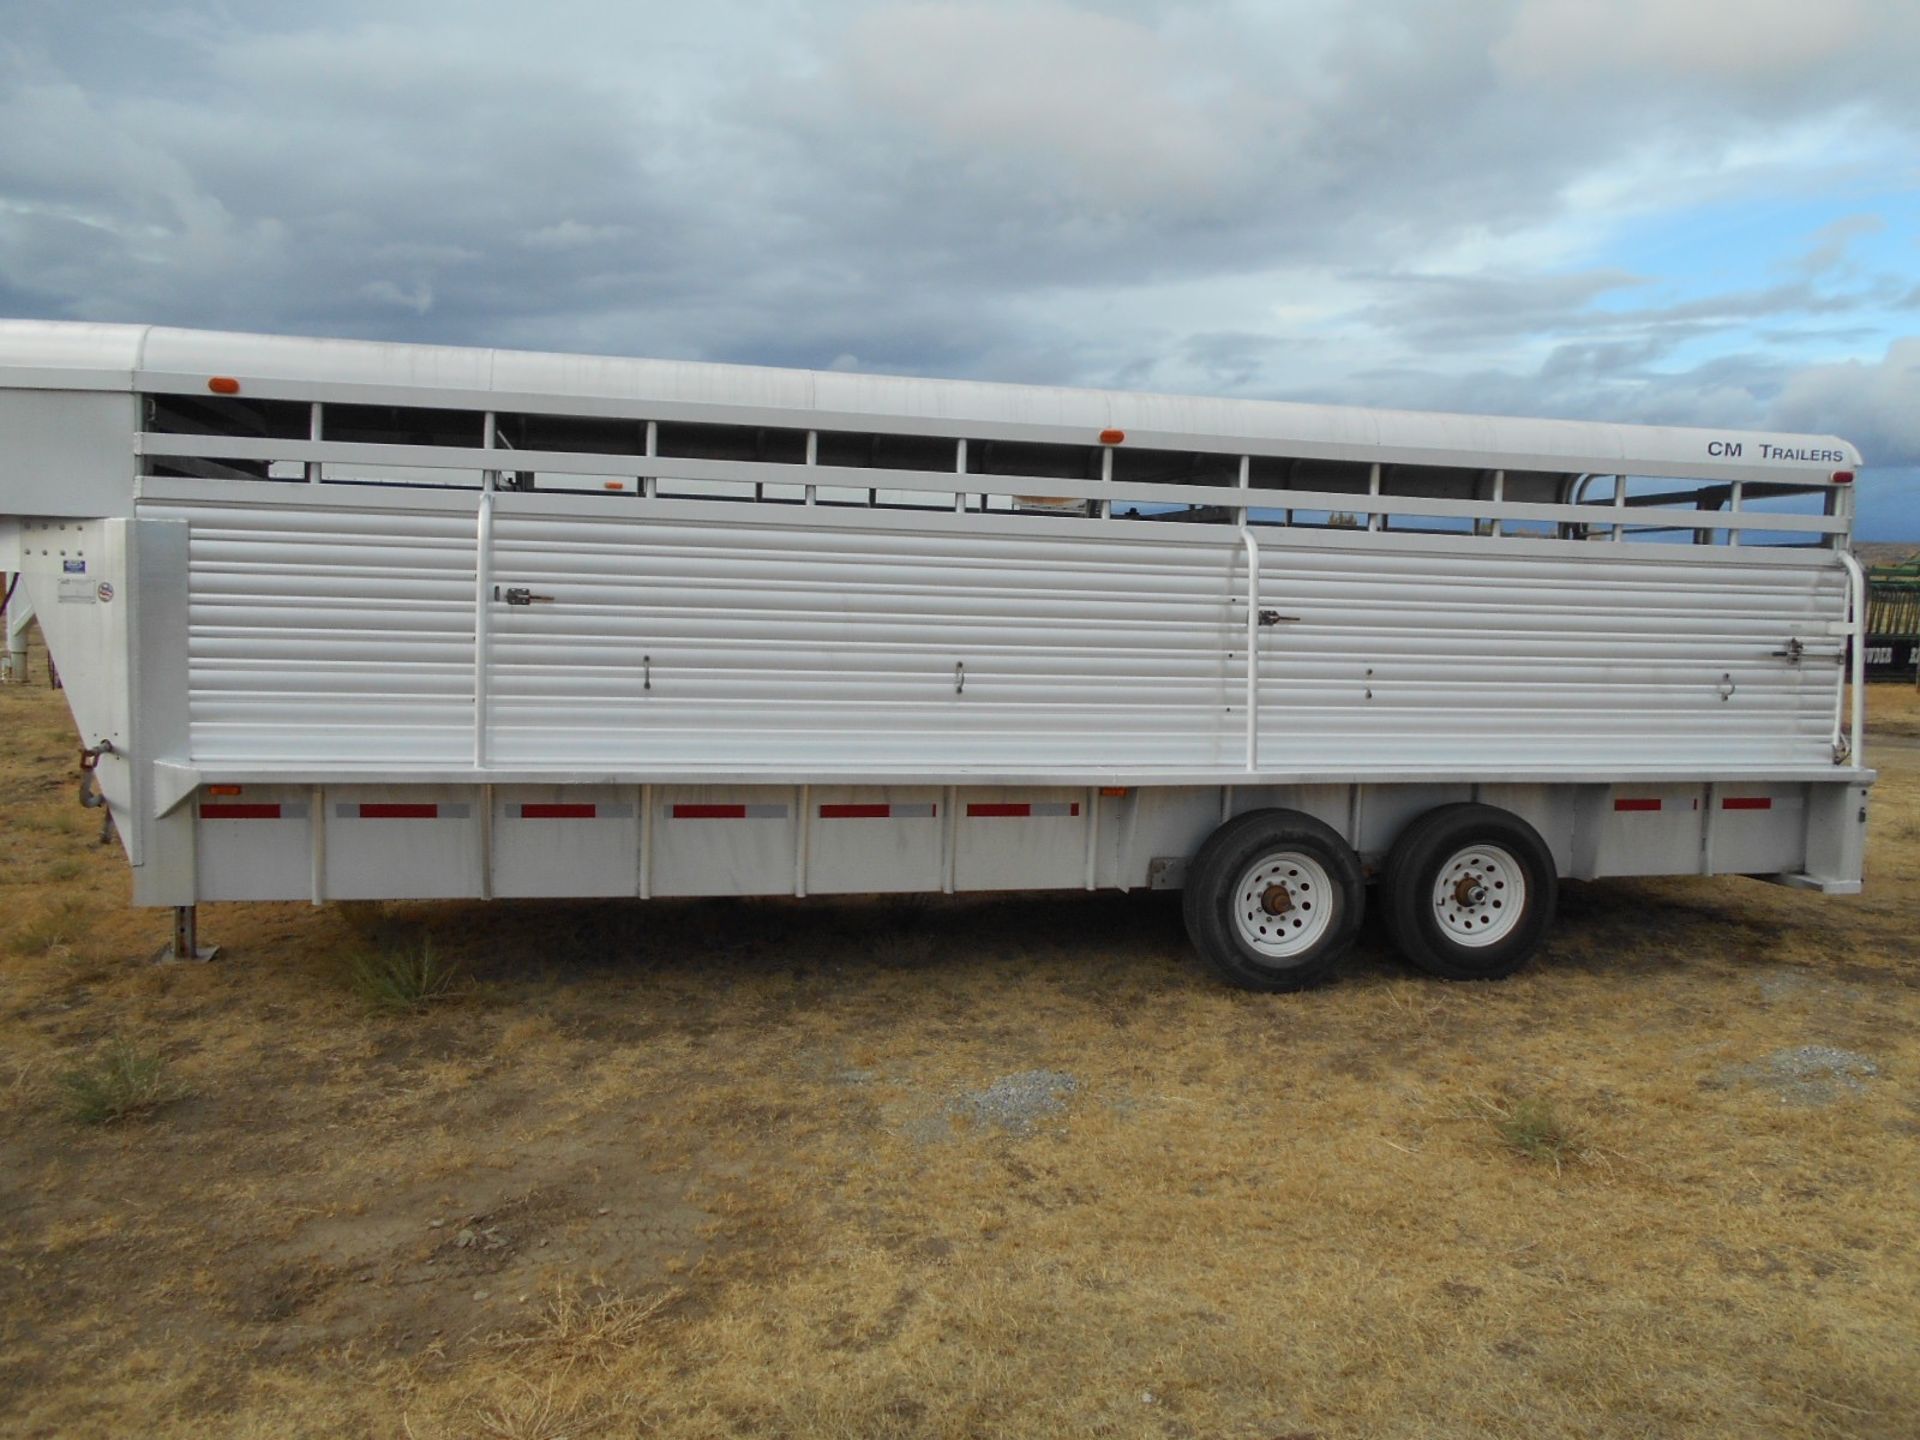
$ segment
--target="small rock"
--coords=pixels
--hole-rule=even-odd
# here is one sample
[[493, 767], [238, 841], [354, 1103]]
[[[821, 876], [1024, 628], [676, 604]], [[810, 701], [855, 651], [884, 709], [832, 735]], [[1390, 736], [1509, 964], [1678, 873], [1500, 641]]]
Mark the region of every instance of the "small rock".
[[464, 1228], [458, 1232], [455, 1240], [456, 1246], [460, 1248], [470, 1248], [475, 1244], [477, 1238], [474, 1231], [468, 1228]]
[[474, 1302], [482, 1302], [489, 1298], [489, 1292], [483, 1290], [474, 1292], [472, 1298]]
[[610, 1207], [604, 1206], [599, 1208], [598, 1215], [602, 1216], [606, 1216], [610, 1214]]
[[444, 1228], [445, 1220], [437, 1218], [429, 1222], [429, 1229], [439, 1229]]

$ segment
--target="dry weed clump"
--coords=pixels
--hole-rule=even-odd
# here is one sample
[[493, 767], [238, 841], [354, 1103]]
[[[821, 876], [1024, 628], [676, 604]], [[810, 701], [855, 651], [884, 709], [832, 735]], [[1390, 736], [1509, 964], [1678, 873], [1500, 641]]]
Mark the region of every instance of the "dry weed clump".
[[538, 1328], [531, 1332], [497, 1337], [493, 1343], [502, 1350], [537, 1351], [549, 1367], [563, 1374], [588, 1365], [606, 1371], [650, 1337], [662, 1312], [683, 1293], [677, 1288], [667, 1289], [642, 1302], [617, 1293], [589, 1294], [572, 1285], [563, 1283], [551, 1296]]
[[1550, 1098], [1536, 1093], [1518, 1097], [1475, 1096], [1472, 1103], [1502, 1144], [1512, 1152], [1528, 1160], [1551, 1165], [1557, 1174], [1566, 1164], [1590, 1160], [1596, 1153], [1583, 1126], [1567, 1117]]
[[417, 941], [399, 941], [347, 951], [343, 962], [345, 978], [351, 990], [371, 1008], [392, 1013], [420, 1011], [433, 1001], [448, 998], [453, 992], [459, 969], [457, 962], [450, 962], [436, 952], [430, 938], [423, 937]]
[[85, 940], [95, 924], [95, 912], [83, 897], [71, 895], [58, 895], [29, 908], [25, 917], [16, 923], [8, 937], [8, 948], [15, 956], [26, 957], [66, 953]]
[[186, 1090], [170, 1077], [166, 1060], [156, 1051], [143, 1048], [120, 1036], [110, 1041], [85, 1063], [60, 1072], [55, 1079], [68, 1118], [85, 1125], [104, 1125], [147, 1113], [184, 1096]]

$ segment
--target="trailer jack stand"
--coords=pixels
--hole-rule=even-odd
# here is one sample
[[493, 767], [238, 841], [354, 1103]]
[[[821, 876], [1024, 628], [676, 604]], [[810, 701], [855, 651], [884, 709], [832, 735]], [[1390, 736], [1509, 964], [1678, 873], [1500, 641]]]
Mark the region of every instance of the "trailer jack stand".
[[218, 947], [200, 947], [197, 936], [197, 906], [174, 906], [173, 913], [173, 938], [171, 944], [160, 951], [154, 958], [156, 962], [189, 960], [210, 961], [218, 954]]

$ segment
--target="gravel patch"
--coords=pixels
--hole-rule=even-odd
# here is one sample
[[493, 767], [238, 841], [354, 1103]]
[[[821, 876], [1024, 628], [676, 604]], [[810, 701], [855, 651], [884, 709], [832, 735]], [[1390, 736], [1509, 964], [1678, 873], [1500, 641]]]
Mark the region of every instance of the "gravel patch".
[[1069, 1073], [1037, 1068], [1002, 1076], [981, 1090], [957, 1096], [947, 1107], [950, 1114], [966, 1116], [978, 1124], [996, 1126], [1017, 1134], [1029, 1133], [1038, 1120], [1065, 1112], [1068, 1097], [1078, 1089], [1077, 1079]]
[[1867, 1055], [1831, 1046], [1812, 1044], [1777, 1050], [1760, 1063], [1736, 1068], [1727, 1077], [1763, 1084], [1777, 1092], [1782, 1103], [1817, 1106], [1831, 1104], [1845, 1095], [1865, 1093], [1867, 1081], [1881, 1074], [1877, 1062]]

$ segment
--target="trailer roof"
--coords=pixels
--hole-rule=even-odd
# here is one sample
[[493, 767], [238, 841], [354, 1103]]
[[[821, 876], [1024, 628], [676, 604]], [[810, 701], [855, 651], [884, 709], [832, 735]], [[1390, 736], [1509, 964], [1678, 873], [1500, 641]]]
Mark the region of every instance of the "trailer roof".
[[1124, 431], [1129, 445], [1513, 468], [1660, 475], [1684, 474], [1820, 485], [1862, 463], [1852, 444], [1832, 436], [1437, 413], [734, 365], [69, 322], [0, 320], [0, 385], [49, 389], [100, 389], [204, 393], [208, 376], [235, 376], [248, 394], [458, 407], [531, 408], [643, 415], [664, 406], [682, 418], [935, 434], [982, 433], [1091, 445], [1110, 428]]

